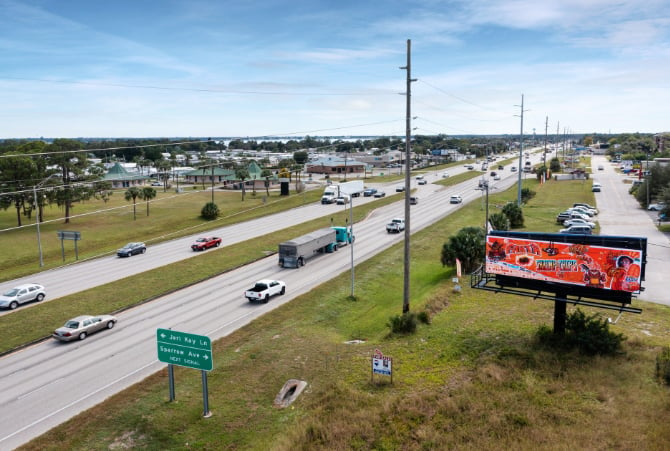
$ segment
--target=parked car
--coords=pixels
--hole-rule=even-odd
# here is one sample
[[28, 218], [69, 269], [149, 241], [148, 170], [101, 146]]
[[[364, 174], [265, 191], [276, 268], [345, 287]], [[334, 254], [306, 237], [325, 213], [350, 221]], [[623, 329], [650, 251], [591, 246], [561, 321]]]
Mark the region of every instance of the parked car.
[[663, 202], [659, 202], [657, 203], [653, 203], [648, 205], [647, 209], [651, 211], [660, 211], [664, 209], [665, 208], [665, 204]]
[[558, 214], [556, 219], [557, 223], [562, 224], [567, 220], [574, 219], [582, 219], [586, 221], [590, 220], [589, 216], [583, 213], [577, 211], [573, 211], [568, 210]]
[[577, 234], [590, 235], [592, 234], [592, 230], [590, 226], [586, 225], [574, 225], [564, 229], [560, 229], [560, 233], [565, 234]]
[[0, 297], [0, 308], [11, 309], [16, 309], [19, 305], [34, 301], [39, 302], [43, 300], [46, 296], [46, 292], [44, 286], [34, 283], [27, 284], [23, 284], [15, 287], [3, 293]]
[[600, 170], [598, 171], [604, 170], [604, 165], [598, 165], [597, 169]]
[[60, 341], [84, 340], [88, 335], [104, 329], [112, 329], [117, 322], [117, 318], [111, 315], [101, 315], [97, 316], [83, 315], [74, 318], [66, 322], [65, 325], [57, 329], [53, 332], [52, 337]]
[[572, 207], [567, 209], [567, 211], [573, 211], [587, 215], [589, 217], [593, 217], [596, 213], [592, 210], [582, 206], [577, 206], [579, 207]]
[[369, 189], [365, 189], [363, 193], [364, 197], [370, 197], [377, 193], [377, 189], [373, 188], [367, 188]]
[[575, 225], [587, 225], [593, 229], [595, 228], [596, 224], [592, 222], [583, 219], [577, 218], [572, 218], [574, 219], [569, 219], [563, 222], [564, 227], [569, 227]]
[[450, 198], [450, 204], [458, 204], [462, 203], [462, 199], [460, 195], [452, 195]]
[[586, 203], [575, 203], [574, 202], [573, 207], [584, 207], [588, 209], [593, 211], [596, 216], [599, 212], [597, 208], [596, 207]]
[[498, 170], [504, 170], [504, 166], [502, 165], [498, 165]]
[[202, 251], [214, 247], [219, 247], [222, 241], [221, 237], [201, 237], [196, 240], [191, 246], [192, 251]]
[[157, 182], [153, 182], [152, 181], [151, 186], [154, 186], [159, 187], [164, 185], [160, 182], [155, 181]]
[[122, 257], [127, 257], [138, 254], [144, 254], [146, 251], [146, 245], [141, 242], [132, 242], [127, 244], [122, 248], [117, 251], [117, 256]]
[[374, 193], [373, 197], [376, 198], [381, 198], [385, 197], [385, 192], [383, 191], [378, 191]]

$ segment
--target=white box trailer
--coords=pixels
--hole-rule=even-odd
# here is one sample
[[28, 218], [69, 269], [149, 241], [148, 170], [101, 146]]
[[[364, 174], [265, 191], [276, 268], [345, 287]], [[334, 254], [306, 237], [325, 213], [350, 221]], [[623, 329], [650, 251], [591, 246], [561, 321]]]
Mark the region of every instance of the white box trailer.
[[285, 268], [296, 268], [304, 265], [306, 260], [319, 253], [329, 253], [337, 250], [337, 245], [336, 230], [329, 228], [324, 228], [307, 234], [289, 241], [284, 242], [279, 244], [279, 260], [278, 265]]

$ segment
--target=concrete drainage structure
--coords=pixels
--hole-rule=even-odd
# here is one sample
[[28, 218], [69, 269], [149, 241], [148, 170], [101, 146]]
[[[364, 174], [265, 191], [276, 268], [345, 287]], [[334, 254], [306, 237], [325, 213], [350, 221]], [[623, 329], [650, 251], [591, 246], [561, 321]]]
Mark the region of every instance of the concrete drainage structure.
[[278, 408], [283, 408], [287, 407], [294, 402], [308, 384], [304, 381], [293, 379], [289, 379], [284, 385], [276, 397], [274, 401], [274, 406]]

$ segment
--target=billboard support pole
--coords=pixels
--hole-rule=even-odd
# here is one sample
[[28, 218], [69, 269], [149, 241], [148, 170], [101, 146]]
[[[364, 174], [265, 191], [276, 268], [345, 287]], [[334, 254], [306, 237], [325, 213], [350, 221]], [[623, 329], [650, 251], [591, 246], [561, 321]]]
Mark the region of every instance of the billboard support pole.
[[554, 334], [562, 336], [565, 335], [566, 319], [567, 318], [566, 311], [567, 311], [566, 292], [557, 292], [555, 297], [554, 314]]

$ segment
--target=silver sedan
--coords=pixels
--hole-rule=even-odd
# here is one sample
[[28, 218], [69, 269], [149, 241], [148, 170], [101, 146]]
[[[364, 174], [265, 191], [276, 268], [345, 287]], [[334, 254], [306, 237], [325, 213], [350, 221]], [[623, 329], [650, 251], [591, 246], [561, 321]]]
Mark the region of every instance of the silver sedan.
[[63, 341], [84, 340], [88, 335], [103, 329], [112, 329], [118, 320], [112, 315], [102, 315], [96, 316], [86, 315], [82, 315], [67, 321], [64, 326], [59, 328], [53, 332], [52, 337], [58, 340]]

